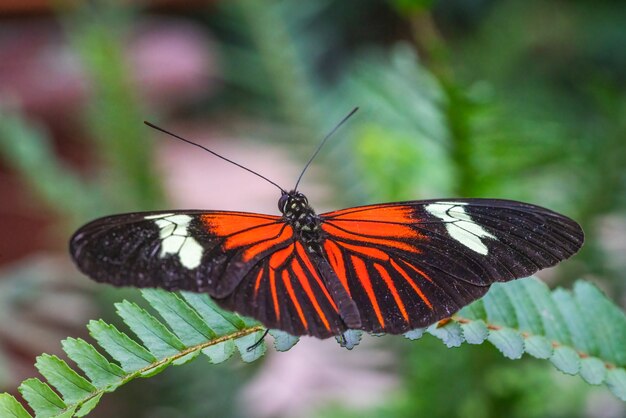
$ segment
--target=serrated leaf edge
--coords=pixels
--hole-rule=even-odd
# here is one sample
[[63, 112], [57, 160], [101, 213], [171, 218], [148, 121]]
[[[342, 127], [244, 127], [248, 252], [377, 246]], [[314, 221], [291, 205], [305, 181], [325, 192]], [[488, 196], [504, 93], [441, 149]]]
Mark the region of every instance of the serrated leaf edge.
[[[488, 332], [500, 330], [507, 328], [512, 330], [518, 332], [525, 342], [529, 337], [540, 336], [545, 338], [545, 336], [533, 334], [525, 331], [520, 331], [513, 328], [488, 323], [483, 319], [476, 320], [458, 316], [451, 317], [451, 322], [456, 322], [460, 324], [469, 324], [476, 321], [483, 321], [487, 326]], [[573, 347], [554, 341], [550, 341], [552, 348], [552, 354], [554, 350], [560, 347], [566, 347], [575, 351], [580, 360], [587, 358], [599, 358], [577, 350]], [[599, 359], [604, 365], [607, 372], [613, 369], [624, 369], [604, 360]], [[541, 360], [545, 360], [535, 356], [528, 352], [524, 344], [524, 353]], [[595, 383], [588, 383], [594, 385], [598, 385], [603, 383], [607, 384], [606, 375], [601, 382]], [[575, 374], [580, 376], [580, 366], [579, 369]], [[463, 337], [465, 339], [464, 334]]]

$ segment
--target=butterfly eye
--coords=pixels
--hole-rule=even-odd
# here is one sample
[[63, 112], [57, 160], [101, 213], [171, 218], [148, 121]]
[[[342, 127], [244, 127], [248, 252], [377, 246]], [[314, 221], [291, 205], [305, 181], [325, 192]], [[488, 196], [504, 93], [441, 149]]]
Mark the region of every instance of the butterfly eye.
[[283, 194], [280, 198], [278, 202], [278, 208], [281, 213], [284, 213], [285, 211], [286, 205], [289, 198], [289, 195], [287, 194]]
[[302, 202], [306, 205], [308, 205], [308, 201], [307, 197], [303, 194], [299, 192], [297, 192], [295, 196], [295, 197], [298, 202]]

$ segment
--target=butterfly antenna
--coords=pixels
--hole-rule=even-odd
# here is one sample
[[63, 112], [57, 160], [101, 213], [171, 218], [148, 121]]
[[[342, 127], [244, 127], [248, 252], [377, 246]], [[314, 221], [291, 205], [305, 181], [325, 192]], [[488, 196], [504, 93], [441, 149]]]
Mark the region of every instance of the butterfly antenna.
[[321, 142], [317, 149], [311, 157], [306, 164], [299, 177], [293, 190], [297, 190], [297, 188], [304, 174], [311, 163], [321, 150], [324, 145], [327, 141], [345, 122], [359, 110], [359, 107], [356, 107], [347, 115], [327, 134]]
[[152, 128], [169, 135], [173, 137], [182, 141], [200, 148], [219, 158], [243, 169], [265, 180], [280, 189], [282, 193], [286, 193], [286, 191], [276, 183], [264, 176], [246, 167], [223, 156], [197, 143], [191, 141], [146, 121], [143, 123]]

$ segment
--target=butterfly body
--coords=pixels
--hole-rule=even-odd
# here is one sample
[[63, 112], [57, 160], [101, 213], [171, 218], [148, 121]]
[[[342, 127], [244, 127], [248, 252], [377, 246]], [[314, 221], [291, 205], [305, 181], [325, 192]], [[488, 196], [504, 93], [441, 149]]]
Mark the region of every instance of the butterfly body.
[[299, 192], [295, 191], [291, 191], [282, 195], [278, 202], [279, 209], [283, 215], [284, 222], [293, 228], [295, 238], [304, 245], [308, 252], [315, 253], [322, 255], [321, 244], [323, 243], [322, 218], [317, 215], [314, 210], [308, 203], [306, 196]]
[[465, 305], [485, 294], [492, 283], [528, 276], [543, 268], [552, 266], [574, 254], [582, 245], [583, 233], [578, 224], [569, 218], [538, 206], [506, 200], [476, 199], [415, 201], [370, 205], [317, 214], [301, 192], [282, 192], [278, 205], [282, 216], [237, 212], [196, 210], [122, 214], [96, 220], [79, 229], [71, 239], [70, 251], [80, 269], [95, 280], [119, 286], [154, 287], [207, 293], [225, 308], [256, 318], [268, 327], [281, 329], [294, 335], [311, 335], [322, 338], [338, 335], [349, 329], [398, 334], [447, 318]]

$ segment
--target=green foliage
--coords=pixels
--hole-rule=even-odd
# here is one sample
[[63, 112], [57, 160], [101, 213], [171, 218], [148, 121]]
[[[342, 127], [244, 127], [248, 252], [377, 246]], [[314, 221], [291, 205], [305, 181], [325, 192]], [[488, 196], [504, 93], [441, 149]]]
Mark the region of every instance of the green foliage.
[[[104, 393], [112, 392], [122, 385], [138, 377], [150, 377], [161, 372], [171, 365], [181, 365], [203, 354], [213, 363], [225, 362], [235, 351], [239, 351], [243, 360], [250, 363], [264, 354], [266, 349], [263, 342], [252, 350], [248, 350], [262, 335], [263, 329], [253, 321], [219, 309], [206, 295], [184, 293], [182, 298], [175, 294], [157, 290], [144, 290], [141, 295], [163, 319], [164, 323], [135, 303], [124, 301], [116, 304], [118, 315], [135, 335], [136, 339], [102, 320], [91, 321], [88, 326], [89, 332], [100, 348], [81, 339], [69, 338], [62, 342], [63, 349], [67, 356], [85, 376], [79, 374], [64, 361], [55, 356], [44, 354], [37, 358], [36, 367], [48, 383], [35, 378], [24, 381], [19, 389], [23, 397], [38, 417], [60, 417], [83, 416], [96, 406]], [[0, 410], [5, 410], [7, 416], [30, 416], [9, 394], [1, 394], [0, 399]], [[287, 350], [298, 340], [274, 331], [277, 348]], [[107, 359], [99, 350], [103, 350], [114, 362]]]
[[[160, 290], [143, 290], [142, 295], [164, 322], [129, 300], [116, 304], [118, 315], [135, 335], [136, 339], [101, 320], [90, 322], [88, 326], [91, 335], [100, 347], [114, 362], [109, 361], [95, 346], [81, 339], [69, 338], [62, 342], [63, 350], [83, 374], [78, 373], [63, 360], [45, 353], [37, 358], [36, 367], [48, 383], [35, 378], [25, 380], [19, 389], [23, 397], [38, 417], [61, 417], [84, 416], [96, 406], [103, 394], [117, 390], [120, 386], [139, 377], [149, 378], [171, 366], [184, 364], [203, 354], [211, 363], [222, 363], [238, 350], [244, 362], [251, 362], [261, 357], [266, 349], [264, 342], [252, 347], [263, 334], [263, 328], [255, 322], [218, 308], [206, 294], [183, 293], [182, 297]], [[586, 282], [577, 282], [571, 292], [559, 288], [552, 293], [540, 280], [529, 278], [492, 286], [487, 296], [462, 310], [451, 319], [431, 326], [425, 330], [415, 330], [405, 334], [408, 339], [420, 339], [425, 331], [439, 339], [449, 348], [461, 346], [465, 342], [476, 346], [489, 340], [507, 359], [519, 359], [525, 353], [540, 359], [547, 359], [560, 371], [567, 374], [579, 374], [587, 383], [597, 385], [604, 382], [616, 396], [626, 402], [626, 316], [594, 286]], [[0, 410], [10, 417], [27, 417], [31, 415], [9, 394], [0, 394]], [[271, 330], [277, 350], [286, 351], [298, 342], [298, 338], [277, 330]], [[352, 348], [360, 341], [360, 332], [351, 331], [343, 338], [342, 345]]]
[[56, 158], [50, 139], [44, 127], [24, 117], [18, 113], [5, 110], [0, 107], [0, 157], [11, 167], [22, 174], [22, 178], [32, 190], [50, 207], [71, 219], [80, 220], [87, 219], [95, 214], [105, 213], [110, 206], [90, 185], [83, 181], [69, 168]]
[[431, 8], [435, 0], [391, 0], [390, 3], [395, 8], [401, 13], [406, 15], [410, 15], [414, 13], [418, 13]]
[[619, 398], [626, 401], [626, 315], [613, 304], [592, 284], [582, 281], [576, 283], [572, 291], [560, 289], [551, 292], [543, 282], [535, 279], [522, 279], [504, 284], [494, 284], [485, 297], [463, 309], [448, 323], [443, 326], [435, 324], [428, 329], [429, 333], [440, 339], [449, 347], [458, 347], [464, 341], [470, 344], [480, 344], [487, 340], [509, 359], [519, 359], [525, 353], [540, 359], [548, 359], [558, 370], [571, 375], [579, 374], [587, 383], [594, 384], [606, 383], [610, 390]]
[[[275, 125], [271, 136], [300, 141], [317, 141], [351, 106], [360, 105], [362, 110], [329, 149], [334, 159], [326, 171], [347, 203], [460, 195], [504, 197], [531, 201], [566, 212], [581, 222], [589, 239], [581, 254], [555, 271], [561, 285], [589, 271], [602, 280], [616, 300], [624, 299], [622, 252], [606, 250], [612, 243], [598, 227], [612, 217], [621, 222], [625, 204], [625, 103], [623, 91], [623, 13], [608, 4], [576, 2], [556, 6], [545, 2], [433, 2], [429, 0], [388, 0], [402, 18], [392, 43], [414, 31], [411, 43], [390, 45], [388, 36], [355, 41], [337, 21], [345, 13], [344, 21], [384, 26], [390, 22], [381, 14], [364, 21], [381, 7], [373, 1], [358, 3], [359, 15], [348, 3], [273, 1], [262, 7], [249, 0], [221, 3], [215, 21], [230, 26], [228, 35], [219, 41], [227, 84], [218, 101], [240, 100], [236, 109], [280, 119], [287, 129]], [[527, 355], [552, 362], [558, 370], [579, 375], [590, 384], [605, 383], [623, 399], [623, 365], [609, 359], [623, 354], [623, 314], [603, 298], [583, 297], [580, 283], [573, 290], [518, 292], [507, 285], [493, 288], [498, 300], [464, 309], [465, 318], [428, 331], [452, 347], [463, 346], [444, 359], [450, 373], [465, 379], [465, 385], [444, 381], [440, 368], [422, 366], [437, 363], [442, 351], [428, 350], [429, 339], [415, 345], [405, 358], [420, 366], [420, 376], [411, 375], [410, 368], [400, 369], [406, 387], [413, 385], [412, 404], [447, 403], [451, 391], [459, 394], [457, 409], [470, 416], [505, 415], [497, 406], [517, 404], [495, 389], [491, 393], [468, 377], [477, 363], [494, 388], [512, 388], [518, 397], [538, 396], [537, 384], [545, 388], [545, 374], [529, 373], [523, 361], [513, 366], [473, 347], [488, 341], [512, 359]], [[44, 129], [16, 113], [0, 115], [0, 153], [44, 202], [74, 222], [121, 209], [154, 207], [160, 200], [159, 185], [150, 161], [152, 147], [140, 122], [145, 117], [134, 97], [121, 53], [124, 33], [136, 17], [119, 6], [109, 9], [100, 1], [98, 8], [78, 7], [64, 15], [67, 31], [94, 85], [94, 100], [86, 105], [86, 132], [98, 138], [93, 154], [103, 158], [103, 169], [96, 181], [86, 182], [55, 157]], [[232, 335], [249, 326], [239, 316], [214, 311], [203, 295], [183, 294], [184, 303], [148, 311], [128, 301], [117, 305], [118, 313], [138, 338], [129, 337], [99, 320], [89, 325], [97, 341], [120, 357], [111, 362], [87, 341], [68, 339], [62, 345], [92, 384], [106, 381], [112, 391], [128, 373], [124, 367], [139, 369], [181, 353], [190, 342], [217, 335]], [[32, 379], [22, 392], [25, 399], [52, 414], [83, 414], [98, 403], [101, 393], [79, 407], [71, 407], [45, 383]], [[217, 364], [256, 339], [251, 336], [229, 339], [186, 354], [146, 372], [145, 376], [203, 354]], [[0, 396], [0, 416], [30, 416], [9, 395]], [[292, 337], [272, 331], [282, 350], [296, 343]], [[536, 404], [572, 403], [564, 396], [557, 399], [533, 398]], [[357, 331], [345, 338], [348, 348], [360, 342]], [[43, 363], [67, 371], [57, 360], [48, 357]], [[322, 80], [328, 67], [333, 67], [332, 83]], [[436, 26], [428, 13], [431, 6], [438, 10]], [[408, 336], [416, 339], [427, 331], [415, 329]], [[198, 326], [172, 326], [185, 319]], [[539, 305], [552, 321], [536, 314]], [[474, 27], [463, 26], [473, 18]]]
[[98, 2], [91, 2], [79, 5], [65, 16], [65, 29], [89, 76], [95, 89], [95, 97], [86, 108], [85, 116], [90, 132], [94, 135], [99, 151], [99, 157], [103, 157], [108, 171], [106, 175], [113, 178], [114, 190], [106, 190], [118, 209], [151, 209], [163, 201], [161, 186], [153, 162], [154, 142], [150, 139], [151, 131], [140, 122], [147, 116], [141, 108], [135, 90], [132, 85], [130, 74], [123, 52], [133, 15], [130, 9], [117, 7]]

